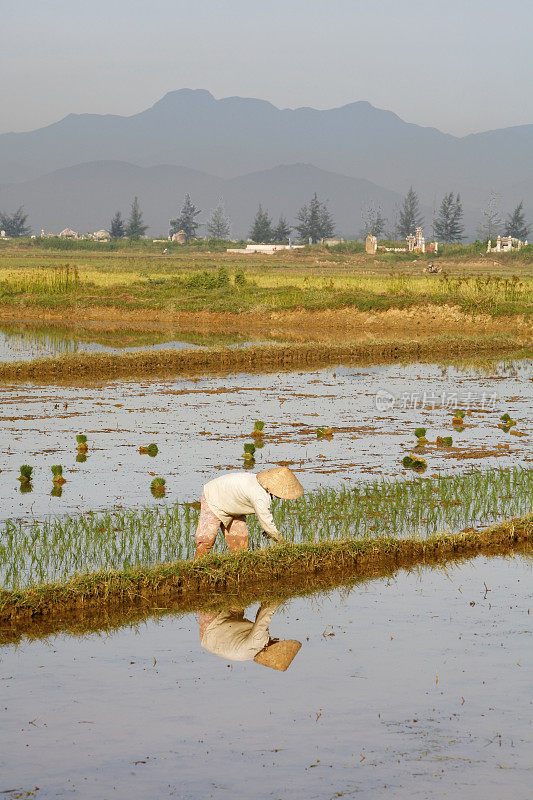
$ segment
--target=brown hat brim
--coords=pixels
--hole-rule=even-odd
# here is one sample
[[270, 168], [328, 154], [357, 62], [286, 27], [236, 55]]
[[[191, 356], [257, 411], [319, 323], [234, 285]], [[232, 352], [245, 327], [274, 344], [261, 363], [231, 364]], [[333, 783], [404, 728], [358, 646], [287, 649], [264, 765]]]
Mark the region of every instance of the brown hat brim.
[[302, 645], [298, 640], [282, 640], [268, 645], [255, 656], [253, 660], [257, 663], [281, 671], [286, 671], [299, 651]]

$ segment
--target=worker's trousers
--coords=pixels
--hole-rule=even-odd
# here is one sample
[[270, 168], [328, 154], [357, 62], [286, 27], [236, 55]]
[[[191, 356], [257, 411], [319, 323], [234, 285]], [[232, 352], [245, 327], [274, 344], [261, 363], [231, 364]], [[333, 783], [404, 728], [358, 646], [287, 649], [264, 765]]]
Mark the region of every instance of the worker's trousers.
[[234, 552], [239, 550], [248, 548], [248, 532], [245, 516], [238, 516], [232, 519], [228, 526], [225, 526], [217, 516], [212, 512], [207, 503], [204, 494], [202, 494], [200, 515], [195, 538], [197, 545], [204, 544], [211, 547], [214, 545], [219, 529], [221, 529], [223, 533], [230, 552]]

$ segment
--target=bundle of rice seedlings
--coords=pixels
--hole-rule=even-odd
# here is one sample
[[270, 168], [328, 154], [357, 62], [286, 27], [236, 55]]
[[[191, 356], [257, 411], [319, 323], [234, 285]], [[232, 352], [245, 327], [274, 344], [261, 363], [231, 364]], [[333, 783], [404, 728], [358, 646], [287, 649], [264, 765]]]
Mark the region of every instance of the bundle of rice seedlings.
[[75, 436], [78, 444], [76, 449], [80, 452], [86, 452], [88, 449], [87, 440], [87, 436], [83, 434], [79, 434]]
[[423, 427], [417, 427], [414, 432], [417, 439], [417, 446], [421, 446], [427, 443], [426, 435], [427, 429]]
[[139, 446], [139, 454], [147, 454], [151, 457], [155, 457], [158, 453], [158, 449], [157, 444], [153, 443], [147, 446]]
[[451, 447], [453, 443], [452, 437], [451, 436], [441, 437], [442, 436], [437, 436], [436, 443], [438, 447]]
[[424, 459], [417, 455], [407, 455], [402, 459], [402, 463], [404, 467], [413, 469], [417, 471], [422, 472], [427, 468], [427, 463]]
[[333, 434], [332, 428], [330, 427], [318, 427], [316, 430], [317, 438], [320, 439], [327, 438], [331, 438]]
[[499, 426], [505, 431], [503, 432], [508, 432], [512, 427], [516, 425], [516, 421], [512, 419], [507, 412], [500, 417], [501, 423]]
[[21, 484], [30, 484], [32, 477], [33, 467], [28, 465], [24, 465], [20, 467], [20, 474], [17, 478]]
[[245, 467], [250, 467], [254, 465], [255, 461], [254, 455], [256, 448], [255, 444], [251, 443], [244, 443], [244, 453], [243, 455], [244, 459]]
[[160, 496], [164, 494], [166, 490], [166, 480], [161, 477], [156, 477], [151, 481], [150, 488], [152, 493], [156, 496]]
[[261, 439], [264, 435], [263, 429], [265, 424], [263, 421], [257, 420], [254, 424], [254, 431], [253, 429], [251, 436], [257, 439]]
[[62, 474], [62, 465], [53, 465], [51, 469], [53, 476], [53, 483], [59, 486], [63, 485], [66, 481]]

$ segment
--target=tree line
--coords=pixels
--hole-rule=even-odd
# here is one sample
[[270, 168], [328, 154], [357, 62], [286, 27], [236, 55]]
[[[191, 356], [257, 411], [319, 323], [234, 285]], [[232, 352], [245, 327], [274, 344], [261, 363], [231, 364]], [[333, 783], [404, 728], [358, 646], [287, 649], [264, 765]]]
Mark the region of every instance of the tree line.
[[[282, 214], [275, 223], [268, 210], [260, 204], [251, 225], [248, 238], [257, 243], [287, 243], [294, 231], [300, 240], [313, 243], [334, 236], [335, 222], [327, 204], [314, 193], [313, 197], [297, 211], [293, 226]], [[380, 203], [368, 202], [361, 211], [362, 225], [359, 236], [364, 239], [369, 232], [379, 238], [404, 239], [425, 224], [418, 195], [411, 185], [398, 208], [395, 221], [389, 230]], [[229, 240], [231, 233], [231, 224], [222, 197], [205, 224], [197, 219], [202, 212], [193, 202], [187, 192], [177, 217], [169, 221], [169, 237], [182, 230], [187, 241], [196, 237], [199, 227], [204, 225], [209, 239]], [[501, 233], [524, 241], [528, 236], [532, 226], [526, 222], [523, 200], [502, 220], [499, 209], [498, 195], [493, 191], [482, 211], [477, 234], [481, 240], [494, 239]], [[461, 242], [464, 238], [463, 208], [460, 195], [451, 191], [444, 196], [432, 220], [433, 236], [440, 242]], [[123, 218], [121, 211], [116, 211], [109, 223], [109, 232], [112, 239], [129, 238], [143, 238], [148, 228], [144, 221], [138, 198], [134, 197], [127, 220]], [[13, 213], [0, 212], [0, 228], [10, 237], [22, 237], [31, 235], [27, 214], [21, 206]]]
[[[481, 240], [494, 239], [500, 234], [523, 240], [527, 239], [532, 226], [526, 223], [523, 200], [502, 220], [499, 210], [497, 193], [491, 192], [486, 205], [481, 212], [481, 220], [477, 230], [477, 235]], [[444, 195], [432, 221], [433, 235], [438, 242], [459, 243], [465, 238], [464, 215], [460, 194], [452, 191]], [[415, 233], [417, 227], [423, 227], [425, 221], [420, 209], [420, 203], [417, 193], [411, 185], [397, 212], [396, 222], [389, 233], [388, 238], [396, 238], [404, 239], [409, 235]], [[369, 233], [382, 238], [387, 233], [387, 220], [383, 215], [382, 205], [370, 202], [362, 211], [363, 226], [359, 235], [363, 238]]]

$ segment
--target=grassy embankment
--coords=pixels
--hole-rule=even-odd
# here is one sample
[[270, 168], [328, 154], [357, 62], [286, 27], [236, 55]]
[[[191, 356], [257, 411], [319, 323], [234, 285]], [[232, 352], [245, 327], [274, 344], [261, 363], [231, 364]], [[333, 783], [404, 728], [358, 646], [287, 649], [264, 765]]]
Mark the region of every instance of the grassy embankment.
[[[189, 506], [159, 507], [62, 518], [28, 524], [7, 522], [0, 538], [0, 559], [3, 587], [0, 591], [0, 618], [48, 613], [58, 603], [66, 609], [87, 603], [114, 603], [162, 592], [197, 596], [215, 589], [258, 588], [261, 583], [299, 578], [334, 570], [356, 574], [367, 564], [374, 569], [424, 562], [428, 558], [452, 556], [460, 552], [471, 553], [494, 547], [520, 545], [533, 540], [531, 501], [533, 494], [533, 471], [520, 468], [470, 472], [463, 475], [395, 482], [378, 481], [349, 489], [324, 489], [304, 496], [298, 501], [277, 504], [274, 516], [288, 544], [263, 548], [257, 523], [251, 518], [251, 552], [235, 556], [224, 554], [221, 542], [217, 552], [193, 564], [190, 559], [193, 552], [197, 512]], [[480, 531], [480, 526], [512, 517], [517, 518]]]
[[252, 311], [258, 313], [284, 311], [299, 308], [311, 310], [351, 308], [361, 311], [382, 311], [428, 305], [454, 305], [468, 314], [488, 314], [495, 317], [530, 313], [533, 293], [533, 246], [515, 254], [483, 256], [473, 251], [471, 246], [450, 246], [446, 257], [446, 246], [439, 262], [446, 274], [431, 276], [423, 273], [423, 267], [432, 259], [416, 255], [385, 254], [374, 257], [339, 246], [331, 249], [314, 246], [301, 251], [273, 255], [237, 256], [223, 252], [208, 252], [189, 247], [174, 248], [168, 257], [144, 247], [108, 251], [77, 249], [67, 252], [14, 244], [0, 248], [0, 307], [28, 313], [46, 309], [57, 312], [75, 309], [82, 314], [85, 309], [100, 307], [119, 311], [140, 310], [148, 319], [150, 311], [239, 313]]
[[428, 276], [421, 271], [428, 258], [387, 254], [372, 258], [349, 245], [329, 249], [316, 246], [284, 255], [243, 257], [192, 247], [174, 247], [170, 256], [162, 256], [151, 242], [120, 250], [74, 249], [67, 253], [20, 244], [0, 247], [0, 320], [44, 320], [82, 328], [96, 325], [106, 328], [164, 329], [211, 336], [233, 334], [257, 342], [273, 339], [287, 343], [282, 347], [263, 345], [245, 353], [235, 349], [193, 354], [180, 352], [67, 356], [29, 365], [2, 367], [1, 376], [5, 380], [100, 378], [152, 373], [291, 367], [356, 361], [486, 353], [506, 353], [531, 343], [531, 315], [533, 291], [532, 255], [528, 250], [488, 259], [470, 247], [453, 246], [438, 257], [447, 274]]

